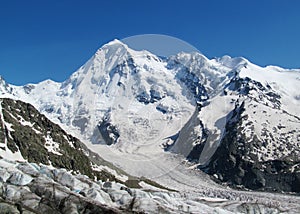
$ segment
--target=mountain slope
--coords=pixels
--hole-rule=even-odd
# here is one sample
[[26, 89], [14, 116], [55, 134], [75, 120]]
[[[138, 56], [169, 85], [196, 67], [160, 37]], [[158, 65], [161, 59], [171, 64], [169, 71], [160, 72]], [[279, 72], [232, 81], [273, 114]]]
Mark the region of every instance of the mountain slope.
[[[243, 136], [245, 146], [240, 147], [239, 154], [247, 154], [245, 161], [260, 162], [258, 170], [266, 171], [267, 165], [261, 163], [268, 161], [275, 161], [299, 155], [299, 90], [300, 70], [287, 70], [272, 66], [264, 68], [255, 65], [243, 58], [231, 58], [227, 56], [210, 60], [198, 53], [180, 53], [164, 60], [146, 51], [134, 51], [116, 39], [100, 48], [91, 59], [62, 84], [48, 80], [37, 84], [31, 84], [21, 87], [9, 85], [2, 80], [0, 89], [3, 97], [12, 97], [31, 103], [41, 112], [83, 141], [89, 148], [134, 175], [163, 180], [176, 173], [171, 170], [181, 164], [182, 158], [186, 158], [223, 181], [236, 182], [231, 179], [222, 179], [232, 171], [223, 172], [218, 166], [225, 160], [221, 158], [220, 150], [231, 158], [233, 153], [224, 145], [228, 143], [234, 145], [233, 139], [239, 139]], [[236, 183], [251, 188], [258, 188], [246, 183], [250, 182], [245, 175]], [[288, 168], [298, 170], [298, 162], [296, 158]], [[280, 187], [275, 190], [299, 191], [291, 187]], [[264, 189], [273, 190], [272, 185], [265, 184]], [[241, 117], [236, 117], [236, 112], [241, 112]], [[189, 175], [180, 174], [188, 180]], [[238, 131], [233, 130], [229, 127], [235, 127]]]
[[[77, 139], [68, 134], [41, 114], [30, 104], [3, 97], [0, 101], [0, 137], [1, 141], [0, 154], [0, 204], [2, 212], [13, 213], [64, 213], [68, 212], [83, 213], [156, 213], [160, 212], [169, 213], [196, 213], [200, 210], [209, 213], [229, 213], [244, 212], [248, 210], [259, 210], [267, 212], [278, 212], [280, 208], [277, 202], [281, 200], [280, 194], [277, 198], [270, 197], [261, 201], [261, 196], [229, 191], [225, 189], [207, 189], [201, 188], [202, 193], [198, 192], [181, 192], [173, 191], [145, 178], [137, 178], [133, 179], [89, 150]], [[290, 197], [290, 204], [281, 204], [287, 211], [292, 212], [298, 211], [297, 198]]]
[[[261, 68], [248, 62], [244, 61], [242, 65], [237, 65], [235, 73], [228, 84], [223, 87], [223, 91], [201, 106], [198, 117], [189, 123], [190, 129], [181, 134], [192, 133], [198, 127], [203, 127], [193, 139], [189, 138], [190, 144], [196, 144], [192, 152], [186, 157], [200, 164], [199, 168], [213, 175], [221, 181], [236, 185], [242, 185], [248, 188], [273, 191], [299, 192], [299, 149], [300, 144], [299, 91], [300, 74], [298, 70], [292, 71], [274, 67]], [[175, 144], [179, 144], [183, 144], [179, 139]]]
[[[107, 162], [91, 151], [82, 143], [76, 138], [68, 134], [57, 125], [53, 123], [47, 118], [41, 114], [31, 105], [14, 99], [5, 98], [0, 100], [0, 134], [1, 142], [0, 157], [14, 161], [27, 161], [39, 164], [50, 165], [57, 168], [64, 168], [72, 172], [86, 175], [90, 177], [105, 180], [118, 180], [115, 176], [106, 171], [104, 166], [113, 170], [118, 170], [111, 164]], [[120, 172], [120, 178], [124, 177], [126, 182], [128, 177]], [[104, 170], [97, 170], [97, 166], [103, 165]]]
[[[181, 195], [145, 178], [136, 178], [128, 175], [91, 151], [76, 138], [68, 134], [40, 113], [31, 105], [15, 99], [3, 98], [0, 101], [0, 143], [0, 204], [2, 209], [9, 213], [21, 213], [25, 212], [38, 213], [64, 213], [68, 212], [97, 213], [127, 213], [163, 211], [168, 212], [179, 212], [182, 206], [188, 206], [188, 202], [195, 204], [188, 209], [196, 210], [201, 207], [209, 212], [214, 212], [214, 208], [203, 203], [194, 202], [187, 200]], [[170, 198], [165, 202], [163, 198]]]
[[[266, 87], [259, 82], [246, 78], [239, 78], [242, 86], [238, 86], [239, 90], [243, 89], [244, 95], [240, 96], [235, 105], [235, 109], [226, 117], [227, 122], [225, 127], [224, 134], [219, 147], [212, 157], [206, 170], [221, 180], [237, 185], [243, 185], [251, 189], [256, 189], [272, 191], [299, 192], [300, 182], [300, 161], [299, 157], [300, 151], [300, 123], [299, 112], [295, 111], [298, 107], [291, 106], [291, 102], [297, 103], [297, 100], [289, 99], [289, 106], [286, 102], [286, 94], [282, 94], [272, 88], [269, 84]], [[287, 96], [295, 96], [289, 93]], [[226, 93], [233, 93], [229, 91]]]

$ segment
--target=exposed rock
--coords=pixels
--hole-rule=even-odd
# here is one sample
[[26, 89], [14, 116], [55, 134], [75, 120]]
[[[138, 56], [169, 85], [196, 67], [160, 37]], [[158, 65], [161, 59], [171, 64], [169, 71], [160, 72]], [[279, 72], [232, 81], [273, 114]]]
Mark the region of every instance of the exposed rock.
[[[7, 141], [7, 150], [9, 150], [15, 154], [19, 153], [22, 157], [30, 162], [41, 164], [51, 164], [55, 167], [64, 168], [75, 172], [79, 172], [92, 178], [116, 180], [115, 176], [105, 172], [97, 171], [93, 170], [92, 165], [105, 164], [109, 165], [110, 167], [114, 167], [105, 161], [96, 154], [92, 152], [82, 143], [76, 138], [68, 134], [57, 125], [53, 123], [43, 115], [38, 112], [32, 105], [15, 100], [7, 99], [1, 99], [2, 112], [3, 118], [0, 118], [0, 137], [4, 139], [3, 142]], [[26, 169], [29, 174], [34, 175], [38, 167], [34, 164], [29, 165], [24, 164], [17, 166]], [[7, 124], [11, 124], [8, 129]], [[4, 126], [4, 132], [1, 130]], [[46, 145], [51, 143], [52, 147], [48, 145]]]
[[[240, 185], [250, 189], [259, 190], [293, 192], [299, 192], [299, 179], [300, 171], [298, 167], [300, 162], [299, 157], [295, 156], [299, 148], [296, 148], [285, 154], [280, 153], [277, 159], [273, 154], [272, 159], [268, 160], [262, 160], [263, 154], [257, 150], [267, 146], [262, 140], [253, 134], [250, 139], [247, 135], [242, 133], [246, 124], [248, 120], [245, 114], [245, 103], [242, 103], [233, 110], [226, 126], [226, 131], [221, 143], [217, 150], [211, 159], [210, 164], [203, 169], [211, 175], [215, 175], [219, 180], [235, 186]], [[273, 146], [272, 145], [273, 150], [277, 147], [276, 142], [272, 142]], [[286, 142], [285, 144], [289, 144], [291, 142]]]

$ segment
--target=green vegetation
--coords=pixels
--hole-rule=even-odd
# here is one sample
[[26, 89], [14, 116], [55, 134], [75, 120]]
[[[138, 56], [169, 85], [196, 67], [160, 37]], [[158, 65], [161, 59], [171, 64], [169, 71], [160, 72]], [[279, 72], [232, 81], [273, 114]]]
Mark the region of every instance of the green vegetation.
[[[2, 99], [2, 106], [3, 118], [5, 122], [11, 124], [11, 128], [15, 131], [8, 132], [7, 127], [5, 127], [3, 121], [1, 121], [0, 135], [0, 139], [7, 139], [7, 147], [13, 152], [20, 151], [23, 157], [30, 162], [39, 164], [40, 163], [47, 165], [51, 164], [55, 167], [60, 168], [64, 168], [73, 172], [74, 173], [80, 173], [86, 175], [92, 179], [96, 178], [102, 180], [118, 181], [115, 176], [105, 171], [98, 172], [92, 169], [92, 163], [95, 164], [107, 163], [96, 154], [88, 150], [86, 146], [73, 136], [69, 135], [56, 124], [53, 123], [43, 115], [38, 112], [32, 105], [9, 99]], [[50, 138], [59, 145], [59, 152], [61, 155], [56, 154], [48, 151], [45, 146], [46, 142], [45, 137]], [[85, 154], [92, 154], [97, 163], [95, 163]]]
[[[51, 164], [57, 168], [64, 168], [74, 173], [80, 173], [86, 175], [92, 179], [102, 180], [103, 181], [115, 181], [123, 184], [130, 188], [142, 188], [139, 184], [142, 181], [157, 188], [174, 191], [146, 178], [137, 178], [129, 175], [103, 159], [97, 154], [91, 151], [82, 143], [76, 138], [68, 134], [57, 125], [53, 123], [43, 115], [38, 112], [32, 105], [19, 101], [8, 99], [2, 99], [1, 101], [3, 117], [4, 121], [0, 121], [0, 139], [2, 140], [7, 139], [7, 147], [13, 152], [20, 152], [24, 158], [30, 162], [47, 165]], [[105, 170], [99, 171], [93, 170], [92, 165], [104, 165], [114, 170], [119, 174], [128, 176], [129, 178], [125, 183], [119, 180], [113, 175]], [[46, 138], [50, 138], [54, 142], [59, 145], [58, 154], [48, 151], [46, 147]], [[11, 124], [12, 131], [9, 132], [7, 128], [4, 124], [4, 122]]]

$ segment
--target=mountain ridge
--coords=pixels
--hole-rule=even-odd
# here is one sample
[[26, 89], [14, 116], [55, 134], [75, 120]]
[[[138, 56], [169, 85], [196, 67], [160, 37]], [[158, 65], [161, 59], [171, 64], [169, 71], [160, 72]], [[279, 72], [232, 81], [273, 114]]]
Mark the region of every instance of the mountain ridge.
[[[135, 171], [127, 166], [126, 161], [135, 157], [139, 161], [153, 161], [153, 165], [159, 164], [157, 157], [164, 156], [164, 149], [175, 152], [203, 167], [209, 166], [210, 161], [222, 143], [223, 139], [228, 131], [226, 127], [233, 120], [230, 116], [241, 103], [248, 99], [247, 109], [257, 106], [253, 111], [270, 112], [268, 118], [279, 114], [283, 121], [271, 120], [275, 124], [264, 125], [265, 114], [253, 114], [252, 122], [261, 145], [265, 145], [266, 138], [260, 133], [263, 127], [269, 127], [268, 133], [272, 133], [274, 128], [286, 123], [290, 125], [284, 127], [287, 133], [294, 130], [295, 134], [291, 136], [289, 144], [296, 148], [299, 130], [296, 123], [287, 122], [294, 116], [295, 119], [299, 118], [299, 92], [298, 88], [300, 79], [299, 70], [290, 70], [272, 66], [263, 68], [253, 64], [243, 57], [233, 58], [226, 56], [220, 58], [210, 59], [199, 53], [180, 53], [165, 60], [146, 51], [134, 51], [117, 39], [101, 47], [93, 57], [67, 80], [61, 83], [46, 81], [21, 87], [7, 85], [0, 88], [3, 96], [14, 97], [33, 104], [37, 109], [84, 141], [88, 145], [92, 142], [91, 148], [99, 145], [98, 153], [110, 144], [109, 151], [102, 153], [106, 158], [120, 165], [126, 170]], [[280, 140], [284, 133], [278, 131], [272, 138]], [[118, 152], [124, 155], [124, 163], [115, 157]], [[216, 168], [211, 173], [219, 172]], [[175, 135], [179, 138], [170, 138]], [[269, 145], [276, 144], [277, 140]], [[136, 171], [142, 172], [142, 168]], [[242, 134], [238, 131], [236, 135]]]

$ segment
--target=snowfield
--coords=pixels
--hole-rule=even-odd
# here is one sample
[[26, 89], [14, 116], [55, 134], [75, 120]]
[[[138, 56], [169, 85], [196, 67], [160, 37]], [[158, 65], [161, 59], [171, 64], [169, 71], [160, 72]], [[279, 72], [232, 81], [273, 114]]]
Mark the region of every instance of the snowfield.
[[[160, 207], [165, 211], [171, 213], [236, 213], [240, 212], [281, 213], [300, 213], [300, 200], [299, 196], [250, 191], [241, 191], [217, 184], [206, 174], [197, 168], [200, 166], [206, 166], [219, 146], [225, 134], [227, 122], [237, 105], [244, 102], [247, 108], [244, 112], [254, 124], [254, 129], [245, 127], [242, 133], [250, 138], [255, 132], [260, 139], [273, 141], [270, 136], [265, 136], [261, 130], [267, 129], [274, 134], [273, 138], [279, 139], [282, 145], [269, 144], [257, 152], [260, 160], [272, 160], [295, 152], [299, 156], [300, 128], [300, 70], [289, 70], [270, 66], [263, 68], [253, 64], [244, 58], [232, 58], [228, 56], [211, 60], [198, 53], [180, 53], [167, 59], [162, 59], [146, 51], [134, 51], [118, 40], [114, 40], [100, 48], [92, 58], [62, 83], [57, 83], [50, 80], [24, 86], [12, 86], [1, 79], [0, 88], [1, 96], [20, 100], [30, 103], [54, 122], [60, 125], [63, 129], [77, 137], [90, 149], [133, 176], [149, 178], [176, 192], [157, 190], [131, 190], [131, 194], [122, 190], [120, 184], [114, 184], [106, 190], [105, 183], [93, 184], [93, 188], [85, 186], [85, 182], [78, 181], [81, 186], [71, 185], [71, 191], [77, 190], [85, 192], [86, 196], [94, 200], [117, 208], [128, 205], [134, 197], [138, 199], [135, 210], [152, 213], [159, 212]], [[3, 168], [11, 173], [25, 173], [17, 170], [19, 163], [0, 160]], [[79, 179], [74, 175], [64, 181], [47, 178], [43, 174], [42, 179], [49, 179], [59, 185], [68, 186], [71, 179]], [[47, 150], [60, 155], [55, 143], [48, 137]], [[253, 88], [246, 97], [245, 91], [238, 91], [243, 85], [242, 79]], [[272, 129], [280, 122], [287, 125], [276, 132]], [[281, 139], [283, 133], [288, 133], [295, 130], [289, 138]], [[0, 154], [4, 159], [13, 154], [4, 153], [0, 148]], [[270, 90], [261, 94], [260, 87]], [[25, 186], [30, 182], [30, 177], [26, 177]], [[42, 174], [40, 165], [36, 173]], [[12, 191], [12, 199], [18, 193]], [[258, 87], [250, 81], [259, 82]], [[17, 161], [22, 159], [14, 153]], [[191, 159], [196, 162], [188, 162], [186, 158]], [[146, 189], [151, 187], [141, 184]], [[197, 148], [201, 148], [197, 154]]]

